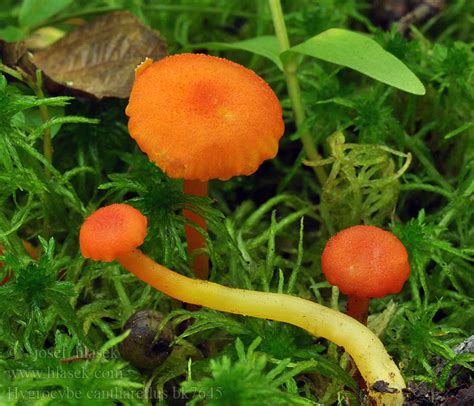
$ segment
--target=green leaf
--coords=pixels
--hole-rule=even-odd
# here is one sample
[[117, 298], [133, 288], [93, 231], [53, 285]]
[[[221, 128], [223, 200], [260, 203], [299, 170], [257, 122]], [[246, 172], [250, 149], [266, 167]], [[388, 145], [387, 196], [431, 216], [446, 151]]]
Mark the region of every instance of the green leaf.
[[334, 28], [323, 32], [298, 45], [291, 48], [282, 55], [282, 59], [287, 58], [289, 53], [296, 53], [317, 58], [353, 69], [379, 81], [407, 92], [419, 95], [424, 95], [426, 91], [422, 83], [406, 65], [393, 55], [382, 48], [377, 42], [362, 34], [341, 29]]
[[14, 42], [19, 41], [24, 38], [25, 34], [25, 32], [21, 30], [21, 29], [15, 26], [9, 25], [4, 28], [0, 29], [0, 39], [5, 41], [8, 42]]
[[202, 43], [195, 46], [201, 48], [203, 47], [214, 50], [225, 50], [230, 49], [247, 51], [262, 56], [269, 59], [277, 65], [280, 70], [283, 70], [283, 65], [279, 55], [280, 54], [278, 41], [275, 36], [261, 36], [245, 40], [231, 43], [213, 42]]
[[444, 139], [449, 139], [454, 137], [468, 129], [474, 126], [474, 121], [469, 121], [471, 122], [466, 123], [463, 125], [450, 132], [444, 136]]
[[24, 0], [21, 7], [19, 17], [19, 22], [21, 27], [35, 27], [39, 25], [44, 21], [58, 13], [71, 4], [73, 0]]

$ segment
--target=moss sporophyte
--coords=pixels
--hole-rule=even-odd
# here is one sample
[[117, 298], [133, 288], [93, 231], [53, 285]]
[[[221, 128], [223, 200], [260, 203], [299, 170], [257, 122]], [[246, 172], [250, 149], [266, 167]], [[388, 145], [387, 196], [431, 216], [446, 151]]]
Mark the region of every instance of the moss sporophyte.
[[[230, 288], [211, 282], [185, 277], [155, 262], [136, 248], [144, 241], [147, 231], [147, 218], [134, 208], [125, 204], [114, 204], [100, 209], [87, 218], [80, 230], [80, 244], [82, 253], [85, 257], [108, 262], [116, 260], [141, 280], [169, 296], [187, 303], [204, 306], [221, 311], [288, 323], [302, 328], [316, 336], [323, 337], [344, 348], [352, 357], [366, 383], [370, 396], [380, 405], [401, 405], [403, 401], [402, 391], [406, 384], [398, 368], [387, 352], [378, 337], [362, 324], [347, 315], [308, 300], [289, 295]], [[378, 390], [381, 384], [385, 388], [383, 391]]]
[[[137, 68], [135, 80], [126, 113], [129, 117], [128, 129], [132, 137], [153, 162], [172, 178], [184, 179], [184, 193], [200, 196], [208, 196], [208, 181], [212, 179], [226, 180], [235, 176], [253, 174], [263, 161], [275, 157], [278, 150], [278, 142], [284, 131], [281, 106], [277, 97], [268, 84], [254, 72], [240, 65], [225, 59], [202, 54], [181, 54], [165, 58], [154, 63], [148, 59]], [[206, 222], [200, 215], [185, 209], [184, 214], [191, 224], [186, 226], [189, 257], [195, 255], [193, 267], [196, 277], [208, 279], [208, 257], [197, 251], [207, 247], [203, 235], [193, 225], [206, 229]]]

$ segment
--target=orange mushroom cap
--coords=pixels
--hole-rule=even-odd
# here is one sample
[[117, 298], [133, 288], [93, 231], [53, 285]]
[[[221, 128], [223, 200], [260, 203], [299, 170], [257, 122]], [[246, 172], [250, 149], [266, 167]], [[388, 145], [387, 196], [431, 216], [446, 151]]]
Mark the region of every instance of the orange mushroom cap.
[[127, 254], [132, 251], [143, 243], [147, 233], [147, 218], [136, 209], [126, 204], [113, 204], [99, 209], [86, 219], [81, 228], [80, 233], [80, 246], [83, 257], [109, 262], [114, 261], [117, 257]]
[[402, 288], [410, 273], [410, 268], [407, 251], [399, 239], [392, 233], [373, 226], [359, 225], [342, 230], [329, 240], [322, 254], [322, 270], [328, 281], [339, 288], [344, 294], [367, 298], [374, 297], [383, 297], [388, 294], [398, 293]]
[[263, 161], [274, 157], [278, 150], [278, 142], [284, 131], [281, 106], [277, 97], [268, 84], [254, 72], [240, 65], [225, 59], [201, 54], [179, 54], [162, 59], [154, 63], [147, 61], [138, 68], [126, 113], [129, 117], [128, 130], [143, 152], [170, 177], [205, 181], [216, 178], [223, 180], [240, 175], [249, 175], [255, 172]]

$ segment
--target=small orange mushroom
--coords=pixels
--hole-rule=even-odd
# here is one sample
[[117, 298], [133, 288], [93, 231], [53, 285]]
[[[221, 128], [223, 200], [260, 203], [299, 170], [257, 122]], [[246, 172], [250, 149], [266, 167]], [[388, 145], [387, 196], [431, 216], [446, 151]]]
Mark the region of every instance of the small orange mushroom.
[[357, 225], [343, 230], [332, 237], [326, 245], [322, 255], [322, 271], [329, 282], [333, 285], [338, 286], [341, 291], [348, 296], [347, 314], [365, 324], [367, 320], [369, 299], [374, 297], [378, 298], [400, 292], [410, 273], [410, 268], [407, 251], [399, 239], [393, 234], [377, 227], [364, 225]]
[[[125, 268], [143, 281], [169, 296], [184, 302], [207, 307], [220, 311], [288, 323], [304, 329], [315, 336], [326, 338], [343, 347], [352, 356], [366, 383], [370, 395], [378, 405], [400, 406], [403, 402], [402, 390], [405, 384], [398, 368], [385, 349], [379, 338], [366, 327], [344, 314], [311, 301], [289, 295], [232, 288], [206, 281], [185, 277], [155, 262], [137, 248], [145, 238], [147, 220], [139, 211], [124, 204], [115, 204], [97, 210], [84, 223], [80, 232], [80, 243], [83, 256], [97, 260], [111, 261], [115, 259]], [[387, 391], [380, 391], [375, 388], [382, 382]]]
[[141, 214], [141, 212], [131, 206], [123, 204], [113, 204], [105, 208], [102, 208], [96, 211], [93, 216], [88, 217], [82, 226], [80, 232], [80, 245], [81, 251], [84, 257], [107, 262], [112, 262], [118, 257], [129, 252], [143, 243], [147, 233], [147, 218]]
[[[272, 158], [277, 154], [279, 141], [284, 131], [281, 106], [275, 94], [267, 83], [254, 72], [240, 65], [225, 59], [202, 54], [179, 54], [162, 59], [154, 63], [149, 59], [137, 68], [135, 80], [126, 113], [129, 117], [128, 130], [143, 152], [170, 177], [184, 179], [184, 192], [207, 197], [209, 180], [214, 179], [226, 180], [237, 175], [249, 175], [255, 172], [263, 161]], [[194, 228], [186, 227], [189, 255], [196, 249], [205, 247], [205, 240]], [[202, 279], [208, 279], [208, 258], [198, 256], [194, 266], [195, 274]], [[185, 217], [205, 229], [205, 220], [185, 210]]]

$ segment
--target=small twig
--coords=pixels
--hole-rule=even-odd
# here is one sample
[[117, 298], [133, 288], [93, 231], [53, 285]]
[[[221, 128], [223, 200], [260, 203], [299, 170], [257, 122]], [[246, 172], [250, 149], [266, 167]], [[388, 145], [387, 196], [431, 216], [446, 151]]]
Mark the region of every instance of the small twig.
[[0, 71], [5, 73], [9, 75], [22, 82], [25, 82], [25, 78], [23, 73], [22, 72], [9, 67], [9, 66], [0, 63]]
[[398, 32], [402, 34], [406, 32], [410, 26], [420, 21], [422, 21], [434, 15], [443, 9], [445, 5], [445, 0], [425, 0], [413, 10], [408, 13], [401, 18], [398, 22], [397, 27]]
[[[52, 136], [50, 127], [44, 128], [43, 141], [43, 153], [49, 163], [52, 163], [53, 155]], [[34, 88], [36, 94], [39, 99], [44, 99], [45, 95], [42, 89], [42, 75], [41, 70], [37, 69], [36, 72], [36, 80]], [[46, 105], [40, 105], [39, 107], [41, 118], [44, 125], [47, 122], [49, 118], [48, 110]], [[48, 169], [45, 167], [45, 172], [48, 177], [52, 176], [51, 175]]]
[[60, 362], [64, 364], [87, 360], [91, 360], [95, 359], [95, 354], [93, 353], [89, 353], [79, 356], [75, 356], [61, 359]]

